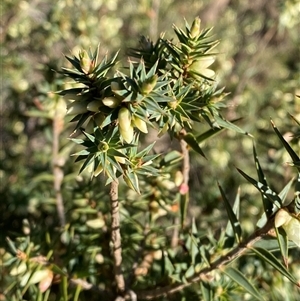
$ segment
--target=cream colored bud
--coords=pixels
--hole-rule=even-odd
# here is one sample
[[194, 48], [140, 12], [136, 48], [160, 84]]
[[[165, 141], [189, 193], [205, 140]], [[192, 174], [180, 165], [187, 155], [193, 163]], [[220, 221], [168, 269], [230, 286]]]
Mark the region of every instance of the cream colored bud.
[[130, 126], [125, 130], [120, 127], [120, 123], [119, 125], [119, 129], [121, 137], [123, 138], [125, 142], [130, 143], [132, 142], [134, 134], [134, 129], [132, 125], [128, 125]]
[[299, 248], [300, 246], [300, 222], [296, 217], [292, 217], [290, 221], [282, 226], [286, 233], [289, 240], [293, 241]]
[[183, 182], [183, 175], [181, 171], [176, 171], [174, 180], [176, 187], [179, 187]]
[[115, 97], [107, 97], [102, 100], [102, 101], [104, 105], [110, 108], [115, 108], [119, 106], [121, 102], [121, 100], [120, 100]]
[[48, 269], [40, 269], [42, 270], [37, 270], [33, 273], [32, 274], [27, 284], [35, 284], [40, 282], [44, 279], [48, 277]]
[[13, 267], [10, 271], [10, 275], [12, 276], [16, 276], [22, 274], [27, 270], [27, 266], [25, 262], [24, 261], [22, 262], [17, 266]]
[[88, 111], [86, 107], [86, 103], [81, 101], [75, 101], [71, 103], [67, 106], [67, 115], [74, 115], [86, 113]]
[[276, 213], [275, 218], [275, 227], [277, 228], [282, 226], [288, 223], [289, 223], [292, 218], [292, 217], [286, 210], [282, 209], [281, 209]]
[[82, 69], [82, 71], [86, 74], [90, 73], [92, 70], [92, 62], [89, 56], [85, 50], [81, 50], [79, 54], [80, 65]]
[[276, 213], [275, 218], [275, 226], [276, 228], [281, 227], [284, 229], [289, 240], [293, 241], [296, 245], [300, 247], [300, 220], [295, 216], [294, 216], [285, 210], [281, 209]]
[[196, 17], [192, 24], [190, 31], [190, 37], [193, 38], [197, 37], [200, 33], [201, 21], [199, 17]]
[[88, 111], [95, 112], [99, 112], [99, 108], [103, 105], [102, 102], [102, 100], [98, 99], [99, 100], [94, 100], [89, 103], [88, 102], [87, 109]]
[[189, 67], [189, 70], [200, 74], [206, 77], [210, 78], [214, 76], [215, 74], [216, 73], [212, 70], [207, 68], [214, 63], [215, 59], [211, 56], [206, 56], [208, 57], [203, 57], [194, 61], [193, 62]]
[[47, 276], [40, 281], [39, 286], [38, 286], [41, 293], [44, 293], [50, 286], [52, 282], [54, 275], [52, 270], [47, 270]]
[[119, 110], [118, 114], [119, 128], [123, 130], [121, 131], [126, 131], [131, 127], [131, 114], [129, 110], [125, 107], [123, 107]]
[[147, 125], [145, 121], [144, 121], [138, 117], [137, 116], [133, 116], [133, 122], [136, 127], [142, 132], [144, 133], [148, 133]]
[[119, 130], [122, 137], [127, 143], [131, 143], [132, 139], [133, 139], [133, 133], [134, 135], [133, 127], [131, 124], [131, 114], [129, 110], [127, 108], [123, 107], [119, 110], [118, 116], [119, 124]]
[[157, 82], [158, 77], [155, 73], [154, 75], [144, 81], [142, 85], [141, 90], [142, 94], [146, 95], [150, 93], [154, 88]]

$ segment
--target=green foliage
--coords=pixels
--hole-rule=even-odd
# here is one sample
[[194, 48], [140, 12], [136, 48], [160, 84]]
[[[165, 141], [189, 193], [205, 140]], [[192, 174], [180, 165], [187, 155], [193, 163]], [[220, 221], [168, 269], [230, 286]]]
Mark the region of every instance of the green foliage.
[[[220, 127], [216, 121], [215, 115], [222, 119], [225, 126], [231, 124], [220, 117], [219, 111], [222, 91], [215, 91], [216, 86], [208, 76], [214, 76], [214, 72], [207, 68], [214, 60], [210, 52], [217, 42], [208, 42], [208, 30], [200, 31], [200, 20], [196, 19], [191, 27], [186, 23], [186, 32], [174, 27], [175, 32], [180, 43], [180, 48], [171, 41], [160, 38], [153, 47], [153, 42], [146, 41], [149, 45], [142, 45], [142, 49], [131, 50], [131, 54], [136, 57], [141, 57], [139, 62], [129, 62], [129, 76], [117, 70], [110, 78], [107, 73], [115, 66], [117, 54], [110, 61], [105, 57], [98, 65], [97, 61], [99, 49], [93, 53], [80, 51], [78, 57], [66, 57], [75, 69], [63, 68], [62, 74], [85, 86], [60, 91], [59, 94], [72, 101], [68, 106], [67, 115], [76, 115], [70, 122], [76, 122], [74, 133], [86, 123], [91, 132], [83, 131], [86, 139], [82, 140], [74, 139], [76, 143], [83, 145], [85, 149], [77, 153], [77, 161], [85, 160], [80, 171], [90, 166], [95, 176], [103, 171], [108, 178], [107, 183], [114, 181], [121, 175], [130, 187], [140, 192], [137, 177], [138, 172], [152, 176], [157, 176], [159, 171], [149, 165], [156, 156], [145, 156], [151, 151], [149, 147], [138, 153], [137, 148], [140, 135], [134, 133], [138, 130], [143, 133], [148, 133], [147, 125], [158, 129], [158, 133], [162, 135], [169, 130], [171, 137], [182, 137], [194, 150], [204, 156], [204, 154], [192, 133], [185, 133], [193, 129], [193, 122], [201, 122], [202, 118], [212, 127]], [[145, 61], [143, 54], [150, 61]], [[153, 56], [158, 59], [153, 63]], [[159, 69], [163, 62], [164, 69]]]
[[[157, 22], [158, 10], [154, 1], [133, 1], [129, 4], [118, 1], [82, 2], [77, 0], [53, 2], [37, 0], [34, 6], [25, 1], [2, 2], [3, 25], [1, 50], [4, 55], [3, 102], [4, 113], [1, 128], [5, 142], [1, 151], [1, 210], [3, 217], [1, 224], [1, 300], [105, 300], [128, 299], [187, 300], [297, 300], [299, 285], [300, 204], [299, 145], [299, 111], [298, 84], [299, 64], [294, 60], [298, 38], [295, 0], [274, 5], [271, 1], [263, 7], [246, 1], [232, 2], [212, 15], [210, 1], [173, 1], [160, 4], [159, 27]], [[190, 25], [186, 22], [183, 28], [175, 26], [158, 37], [157, 31], [168, 29], [172, 22], [182, 23], [182, 12], [189, 21], [196, 11], [205, 12]], [[118, 281], [118, 250], [122, 255], [119, 274], [124, 277], [126, 286], [123, 292]], [[150, 31], [151, 38], [141, 37], [139, 47], [134, 47], [138, 33]], [[63, 63], [61, 54], [70, 50], [72, 54]], [[113, 187], [118, 182], [118, 201], [114, 200], [116, 192]], [[115, 239], [119, 228], [121, 241], [120, 246]], [[121, 215], [116, 227], [115, 211]], [[207, 24], [214, 27], [214, 37], [211, 29], [204, 28]], [[129, 60], [123, 56], [128, 47]], [[215, 36], [222, 39], [220, 45]]]

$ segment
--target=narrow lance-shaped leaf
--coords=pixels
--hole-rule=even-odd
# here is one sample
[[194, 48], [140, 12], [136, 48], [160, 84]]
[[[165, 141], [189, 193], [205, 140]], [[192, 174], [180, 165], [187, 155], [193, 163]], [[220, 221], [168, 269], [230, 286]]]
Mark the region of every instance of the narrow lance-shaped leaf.
[[254, 137], [251, 134], [241, 129], [241, 128], [234, 124], [229, 121], [226, 120], [220, 117], [219, 115], [215, 114], [214, 113], [214, 117], [218, 125], [224, 128], [226, 128], [230, 130], [237, 131], [235, 132], [241, 133], [247, 135], [251, 137]]
[[126, 172], [123, 176], [124, 181], [125, 181], [129, 188], [133, 189], [135, 191], [140, 194], [138, 178], [136, 174], [137, 173], [131, 172]]
[[79, 171], [79, 174], [81, 174], [87, 167], [88, 166], [93, 163], [94, 159], [94, 154], [89, 154], [87, 157], [87, 158], [81, 167]]
[[201, 288], [202, 296], [204, 301], [212, 301], [213, 299], [213, 292], [209, 284], [202, 281], [201, 282], [200, 284]]
[[221, 128], [212, 128], [205, 132], [195, 137], [195, 138], [198, 143], [199, 144], [208, 139], [224, 130], [224, 128], [219, 127]]
[[[291, 189], [292, 186], [294, 182], [294, 178], [292, 178], [285, 186], [278, 195], [279, 195], [279, 196], [282, 201], [282, 202], [283, 207], [285, 207], [289, 205], [292, 201], [291, 199], [287, 198], [286, 198]], [[300, 173], [299, 176], [300, 177]], [[300, 182], [300, 178], [299, 179]], [[296, 189], [297, 191], [297, 188]]]
[[197, 255], [199, 252], [197, 242], [195, 238], [192, 234], [190, 234], [185, 244], [191, 258], [191, 263], [194, 264], [195, 264], [195, 260]]
[[173, 264], [169, 258], [168, 254], [166, 254], [168, 253], [164, 254], [163, 259], [164, 269], [163, 269], [168, 275], [172, 275], [175, 270], [174, 266], [173, 265]]
[[[292, 199], [286, 199], [286, 197], [288, 194], [294, 181], [294, 179], [291, 179], [278, 195], [279, 197], [282, 201], [282, 207], [285, 207], [289, 205], [292, 201]], [[257, 223], [258, 228], [262, 228], [266, 223], [268, 219], [268, 218], [265, 211]], [[273, 204], [272, 210], [272, 214], [273, 214], [278, 211], [279, 208], [275, 205]]]
[[244, 177], [252, 184], [262, 193], [272, 202], [279, 208], [283, 207], [282, 206], [282, 202], [279, 196], [273, 191], [268, 187], [257, 181], [251, 177], [249, 176], [241, 170], [237, 168], [238, 172]]
[[295, 185], [295, 205], [294, 209], [296, 214], [299, 214], [300, 212], [300, 173], [298, 173], [298, 175]]
[[240, 240], [242, 232], [241, 228], [240, 223], [237, 217], [233, 211], [231, 206], [222, 188], [218, 182], [218, 186], [225, 204], [225, 208], [227, 212], [228, 217], [235, 235], [237, 242], [240, 242]]
[[196, 139], [194, 135], [190, 133], [187, 133], [183, 138], [190, 147], [196, 152], [205, 158], [206, 158], [204, 153], [200, 147], [199, 144]]
[[[265, 176], [262, 169], [259, 161], [258, 158], [255, 146], [255, 144], [253, 144], [253, 152], [256, 168], [259, 182], [268, 187], [268, 184]], [[262, 199], [265, 213], [267, 218], [271, 216], [272, 214], [273, 203], [262, 193]]]
[[6, 240], [11, 250], [14, 254], [17, 254], [17, 249], [14, 244], [12, 240], [8, 237], [6, 237]]
[[288, 238], [286, 233], [282, 227], [279, 228], [275, 227], [276, 235], [277, 233], [277, 238], [278, 242], [282, 257], [283, 257], [283, 261], [286, 267], [288, 267]]
[[286, 277], [293, 283], [299, 286], [299, 284], [292, 274], [280, 263], [274, 255], [265, 249], [259, 248], [251, 248], [257, 256], [258, 256], [264, 261], [268, 263], [272, 266], [279, 272]]
[[254, 297], [258, 300], [260, 301], [264, 300], [264, 299], [260, 293], [257, 290], [249, 281], [241, 272], [231, 267], [226, 267], [224, 270], [222, 267], [221, 271], [234, 281], [239, 285], [242, 287]]
[[283, 137], [277, 128], [272, 120], [271, 119], [271, 123], [274, 130], [277, 135], [285, 148], [289, 154], [293, 161], [293, 162], [296, 166], [299, 172], [300, 172], [300, 168], [297, 163], [298, 162], [300, 162], [300, 158], [299, 157], [290, 146], [286, 140]]
[[[289, 114], [292, 119], [300, 126], [300, 122], [295, 118], [296, 117], [291, 114]], [[298, 98], [300, 98], [300, 95], [297, 95]]]
[[[227, 236], [227, 240], [225, 241], [224, 248], [232, 248], [234, 244], [236, 236], [235, 235], [234, 229], [233, 229], [230, 221], [228, 221], [227, 224], [226, 228], [225, 233]], [[235, 200], [232, 209], [232, 210], [239, 221], [240, 203], [240, 189], [239, 187], [235, 198]]]

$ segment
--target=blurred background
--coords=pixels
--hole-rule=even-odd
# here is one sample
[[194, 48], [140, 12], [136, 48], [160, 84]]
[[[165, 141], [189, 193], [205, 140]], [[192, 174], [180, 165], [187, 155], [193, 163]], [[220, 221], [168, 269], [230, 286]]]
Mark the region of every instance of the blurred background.
[[[300, 93], [300, 3], [296, 0], [217, 0], [213, 1], [171, 0], [97, 0], [93, 1], [73, 0], [21, 0], [2, 0], [0, 4], [1, 78], [1, 124], [0, 175], [1, 179], [0, 202], [0, 248], [5, 248], [5, 236], [13, 237], [26, 232], [26, 220], [33, 220], [46, 230], [57, 225], [60, 218], [56, 207], [59, 202], [64, 205], [64, 213], [70, 212], [93, 191], [100, 199], [106, 188], [89, 181], [88, 177], [78, 175], [78, 166], [70, 155], [75, 151], [68, 138], [73, 128], [64, 121], [65, 107], [62, 100], [52, 92], [65, 88], [68, 84], [60, 75], [53, 71], [68, 65], [64, 55], [78, 54], [79, 49], [95, 49], [100, 43], [100, 55], [112, 55], [120, 49], [120, 60], [125, 57], [128, 47], [136, 47], [141, 35], [149, 36], [154, 41], [163, 31], [167, 37], [174, 38], [172, 23], [182, 28], [186, 19], [190, 24], [196, 16], [200, 16], [202, 27], [213, 27], [212, 36], [220, 40], [217, 59], [213, 66], [220, 87], [226, 86], [225, 91], [229, 93], [225, 100], [226, 107], [222, 113], [229, 120], [243, 117], [237, 125], [254, 136], [262, 166], [274, 190], [278, 192], [290, 178], [291, 170], [285, 163], [290, 160], [275, 136], [270, 123], [270, 117], [289, 141], [299, 149], [291, 134], [295, 127], [288, 113], [300, 119], [300, 101], [294, 96]], [[242, 208], [243, 214], [250, 222], [258, 219], [262, 208], [259, 195], [236, 171], [237, 166], [255, 178], [256, 174], [253, 158], [251, 138], [234, 132], [227, 131], [210, 140], [202, 146], [208, 160], [192, 156], [191, 203], [198, 211], [209, 218], [214, 210], [224, 210], [215, 201], [220, 199], [216, 181], [219, 180], [228, 195], [233, 196], [241, 185]]]

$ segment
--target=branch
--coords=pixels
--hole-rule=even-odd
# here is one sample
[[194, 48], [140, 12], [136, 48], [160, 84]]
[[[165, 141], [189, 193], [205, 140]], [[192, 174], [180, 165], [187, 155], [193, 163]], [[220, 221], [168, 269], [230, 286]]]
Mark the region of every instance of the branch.
[[264, 227], [260, 229], [255, 232], [246, 240], [233, 249], [225, 255], [213, 262], [210, 266], [203, 269], [198, 273], [189, 279], [188, 278], [186, 283], [177, 283], [163, 287], [157, 288], [155, 289], [136, 292], [138, 299], [151, 300], [160, 297], [170, 295], [176, 292], [180, 291], [185, 288], [196, 282], [200, 281], [208, 274], [214, 270], [219, 269], [223, 266], [228, 264], [234, 260], [240, 257], [254, 245], [258, 241], [268, 234], [274, 225], [274, 220], [272, 217], [267, 223]]
[[121, 267], [122, 261], [122, 248], [121, 244], [120, 225], [119, 205], [118, 194], [118, 185], [119, 185], [117, 181], [113, 181], [111, 184], [110, 194], [111, 208], [111, 239], [113, 247], [114, 272], [117, 288], [120, 293], [125, 293], [125, 282]]
[[[186, 133], [187, 132], [183, 129], [180, 134], [179, 138], [182, 156], [183, 156], [182, 173], [183, 177], [183, 181], [180, 188], [184, 188], [185, 192], [187, 192], [189, 185], [190, 162], [190, 160], [188, 146], [184, 139], [181, 138], [182, 135], [183, 137]], [[171, 247], [173, 248], [177, 247], [179, 239], [179, 231], [178, 226], [180, 221], [179, 217], [175, 217], [174, 220], [173, 224], [175, 225], [172, 237], [171, 243]]]
[[[183, 159], [182, 173], [183, 175], [183, 182], [182, 184], [186, 185], [187, 188], [188, 186], [189, 180], [190, 166], [190, 162], [188, 145], [185, 141], [184, 139], [180, 139], [181, 153], [182, 151]], [[187, 131], [183, 130], [181, 132], [182, 135], [185, 135]]]
[[54, 188], [56, 201], [56, 205], [60, 224], [61, 227], [64, 227], [66, 223], [65, 217], [65, 213], [62, 194], [61, 190], [62, 180], [63, 182], [64, 173], [62, 167], [64, 164], [64, 159], [59, 156], [59, 138], [63, 128], [64, 124], [64, 117], [59, 110], [58, 102], [57, 102], [52, 124], [53, 130], [52, 153], [53, 177], [54, 175]]

